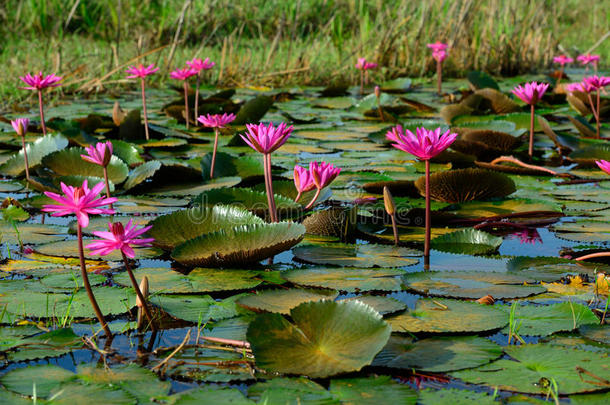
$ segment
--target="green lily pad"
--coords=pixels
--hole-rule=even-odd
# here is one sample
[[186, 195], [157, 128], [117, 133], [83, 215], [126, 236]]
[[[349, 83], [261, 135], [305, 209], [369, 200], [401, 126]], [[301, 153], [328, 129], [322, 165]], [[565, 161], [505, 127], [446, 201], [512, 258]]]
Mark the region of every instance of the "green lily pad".
[[473, 255], [490, 253], [498, 249], [504, 239], [497, 237], [485, 232], [471, 228], [465, 229], [439, 236], [431, 240], [431, 247], [436, 250], [450, 253], [463, 254], [469, 254]]
[[221, 301], [217, 301], [208, 295], [158, 295], [152, 298], [151, 302], [176, 318], [195, 323], [201, 322], [205, 323], [211, 320], [218, 321], [235, 317], [247, 311], [242, 309], [235, 302], [240, 296], [234, 296]]
[[[544, 336], [561, 331], [571, 331], [583, 325], [594, 325], [599, 323], [599, 319], [595, 315], [588, 307], [581, 304], [569, 302], [564, 302], [560, 303], [542, 306], [524, 305], [517, 306], [515, 313], [515, 322], [521, 325], [518, 332], [521, 335]], [[503, 333], [509, 333], [508, 327], [502, 330]], [[510, 309], [507, 307], [504, 312], [510, 313]]]
[[416, 333], [420, 332], [435, 333], [460, 332], [478, 332], [499, 329], [508, 324], [508, 317], [503, 310], [495, 306], [484, 305], [472, 302], [444, 299], [419, 299], [414, 309], [387, 319], [394, 332], [401, 332]]
[[493, 77], [486, 73], [481, 71], [469, 71], [466, 76], [468, 80], [476, 89], [491, 88], [496, 90], [500, 90], [499, 86]]
[[399, 291], [403, 288], [399, 276], [405, 274], [404, 270], [390, 268], [376, 269], [363, 269], [353, 268], [349, 269], [341, 268], [336, 268], [330, 269], [326, 268], [314, 269], [296, 270], [291, 270], [282, 272], [282, 277], [295, 284], [304, 286], [328, 288], [349, 292], [364, 291]]
[[404, 310], [407, 307], [405, 303], [396, 299], [388, 297], [373, 295], [361, 295], [355, 297], [347, 298], [339, 301], [348, 301], [357, 300], [365, 304], [370, 306], [382, 315], [389, 314]]
[[394, 93], [392, 92], [402, 93], [406, 92], [411, 88], [412, 80], [406, 77], [401, 77], [385, 82], [381, 86], [381, 90], [387, 92]]
[[426, 389], [419, 392], [419, 396], [418, 401], [423, 405], [470, 405], [474, 403], [478, 405], [497, 405], [497, 403], [492, 396], [486, 393], [455, 389], [444, 389], [436, 390]]
[[40, 364], [11, 370], [0, 378], [0, 382], [9, 390], [20, 394], [29, 396], [33, 395], [34, 384], [36, 392], [39, 397], [46, 398], [55, 387], [64, 382], [74, 379], [75, 374], [61, 367], [51, 364]]
[[25, 223], [16, 224], [16, 229], [11, 223], [1, 220], [0, 223], [0, 233], [2, 236], [2, 241], [5, 243], [18, 244], [20, 240], [23, 244], [34, 244], [36, 245], [43, 244], [65, 239], [64, 233], [67, 228], [58, 226], [45, 224]]
[[129, 166], [132, 167], [144, 163], [144, 159], [140, 155], [140, 150], [134, 144], [120, 140], [112, 140], [113, 150], [113, 154], [117, 156]]
[[300, 224], [285, 222], [281, 223], [244, 225], [203, 235], [178, 245], [172, 252], [172, 258], [182, 264], [190, 266], [217, 266], [232, 267], [252, 264], [280, 253], [299, 243], [305, 234], [305, 227]]
[[30, 218], [30, 214], [22, 208], [18, 206], [14, 205], [8, 205], [7, 207], [2, 209], [2, 216], [5, 221], [13, 222], [17, 221], [20, 222], [25, 221]]
[[241, 225], [258, 224], [264, 223], [260, 218], [253, 215], [248, 211], [240, 208], [228, 206], [216, 205], [212, 207], [208, 206], [200, 206], [184, 210], [178, 211], [158, 217], [151, 222], [152, 228], [147, 233], [155, 239], [154, 245], [166, 250], [172, 250], [177, 246], [189, 240], [205, 234], [228, 229]]
[[594, 325], [584, 325], [579, 328], [579, 331], [582, 336], [588, 339], [605, 344], [610, 345], [610, 327], [603, 325]]
[[407, 385], [395, 381], [389, 376], [373, 376], [366, 378], [356, 378], [331, 380], [329, 389], [332, 395], [344, 404], [365, 404], [376, 405], [381, 403], [396, 404], [415, 404], [417, 401], [417, 392]]
[[248, 389], [248, 397], [253, 399], [262, 404], [306, 404], [329, 405], [338, 405], [339, 401], [335, 400], [329, 391], [317, 383], [306, 378], [275, 378], [262, 382], [258, 382], [252, 385]]
[[[84, 160], [81, 156], [87, 154], [84, 148], [70, 148], [51, 153], [47, 155], [42, 159], [41, 164], [52, 171], [59, 176], [78, 175], [92, 177], [104, 178], [103, 168], [96, 164]], [[116, 184], [120, 184], [127, 178], [129, 170], [126, 164], [120, 159], [113, 155], [107, 168], [109, 180]]]
[[399, 267], [417, 264], [420, 261], [411, 257], [415, 256], [419, 256], [421, 252], [413, 249], [386, 245], [363, 244], [359, 245], [339, 244], [325, 244], [323, 245], [312, 245], [300, 246], [293, 249], [293, 253], [295, 257], [305, 262], [316, 264], [355, 267]]
[[[267, 197], [265, 193], [256, 191], [251, 189], [241, 188], [222, 188], [206, 191], [194, 198], [191, 203], [195, 206], [223, 204], [230, 205], [236, 205], [258, 214], [267, 212], [268, 206]], [[275, 194], [276, 207], [279, 213], [283, 218], [282, 211], [297, 212], [301, 211], [301, 205], [288, 198]]]
[[68, 405], [91, 402], [92, 398], [101, 403], [121, 405], [133, 404], [137, 401], [134, 397], [125, 391], [109, 385], [101, 385], [95, 384], [87, 385], [69, 381], [54, 389], [50, 396], [53, 397], [53, 404]]
[[153, 161], [146, 162], [134, 169], [128, 176], [123, 187], [126, 191], [142, 183], [147, 179], [151, 178], [161, 167], [161, 163], [155, 160]]
[[63, 328], [22, 339], [11, 347], [11, 351], [7, 353], [7, 360], [13, 362], [32, 360], [41, 358], [56, 357], [63, 355], [83, 346], [81, 338], [75, 334], [73, 330], [69, 328]]
[[[68, 257], [79, 257], [77, 240], [64, 240], [66, 241], [52, 242], [37, 246], [35, 250], [39, 253], [51, 256]], [[84, 254], [87, 259], [96, 259], [114, 261], [122, 261], [122, 256], [120, 251], [114, 251], [106, 256], [92, 255], [88, 248], [84, 248]], [[134, 248], [135, 256], [140, 259], [143, 258], [150, 258], [159, 256], [162, 252], [162, 251], [156, 248]], [[94, 239], [84, 238], [83, 242], [85, 247]]]
[[171, 367], [171, 376], [182, 378], [186, 378], [197, 381], [223, 383], [234, 381], [243, 381], [252, 380], [258, 376], [253, 372], [251, 363], [245, 364], [243, 353], [206, 348], [207, 349], [195, 348], [187, 348], [182, 350], [171, 359], [177, 363]]
[[291, 289], [285, 290], [279, 289], [277, 290], [266, 290], [252, 295], [248, 295], [238, 300], [238, 304], [250, 310], [258, 312], [273, 312], [288, 315], [291, 309], [305, 302], [316, 301], [328, 299], [331, 300], [335, 299], [338, 295], [337, 291], [321, 290]]
[[267, 112], [273, 104], [273, 100], [271, 97], [264, 95], [260, 95], [246, 102], [240, 109], [236, 115], [235, 120], [230, 124], [235, 125], [243, 125], [247, 123], [259, 122]]
[[[214, 173], [214, 177], [222, 177], [237, 176], [243, 179], [264, 174], [263, 173], [263, 166], [261, 158], [250, 156], [235, 156], [222, 152], [217, 152]], [[206, 179], [210, 177], [210, 171], [212, 158], [212, 154], [208, 153], [201, 158], [201, 166], [203, 178]]]
[[237, 388], [216, 388], [211, 386], [209, 387], [196, 388], [176, 394], [170, 397], [171, 405], [199, 405], [205, 403], [229, 404], [242, 405], [249, 405], [254, 403], [246, 398], [244, 396]]
[[326, 377], [344, 372], [357, 371], [372, 361], [374, 356], [380, 351], [389, 338], [391, 330], [378, 313], [368, 306], [359, 302], [335, 302], [326, 300], [322, 301], [304, 303], [291, 310], [290, 314], [294, 324], [290, 323], [281, 314], [267, 313], [258, 315], [249, 326], [247, 336], [256, 360], [257, 366], [263, 369], [288, 374], [301, 374], [316, 378]]
[[[30, 168], [34, 167], [39, 165], [44, 157], [52, 153], [63, 149], [68, 146], [68, 141], [63, 135], [48, 135], [38, 139], [34, 142], [27, 145], [26, 150], [28, 158], [28, 163]], [[19, 176], [25, 172], [24, 165], [24, 158], [23, 151], [21, 150], [11, 158], [0, 166], [0, 173], [12, 176]]]

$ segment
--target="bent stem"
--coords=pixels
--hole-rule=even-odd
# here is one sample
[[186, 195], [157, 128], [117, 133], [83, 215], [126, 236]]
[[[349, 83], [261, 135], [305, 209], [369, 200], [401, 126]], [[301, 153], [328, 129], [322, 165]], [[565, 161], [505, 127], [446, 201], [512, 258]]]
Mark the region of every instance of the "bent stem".
[[596, 135], [598, 139], [600, 137], [599, 126], [600, 122], [599, 111], [599, 89], [597, 95], [598, 96], [598, 100], [597, 107], [595, 105], [592, 98], [590, 93], [587, 93], [588, 98], [591, 108], [592, 113], [594, 117], [596, 120], [597, 127], [598, 127]]
[[214, 142], [213, 153], [210, 171], [210, 177], [212, 180], [214, 172], [216, 155], [217, 151], [219, 132], [218, 128], [214, 128], [215, 134], [215, 138]]
[[[107, 198], [111, 198], [110, 193], [109, 182], [108, 175], [107, 166], [104, 166], [103, 169], [104, 178], [105, 182], [106, 194]], [[113, 205], [114, 204], [110, 203], [110, 209], [113, 209]]]
[[441, 89], [442, 87], [442, 63], [439, 61], [437, 61], [437, 89], [438, 95], [441, 95], [442, 93]]
[[30, 180], [29, 171], [29, 166], [27, 153], [26, 148], [25, 140], [25, 136], [26, 135], [22, 136], [22, 145], [24, 156], [25, 170], [26, 176], [26, 180], [29, 181]]
[[307, 210], [311, 209], [318, 198], [322, 189], [318, 188], [317, 187], [316, 192], [312, 199], [305, 208], [305, 210]]
[[84, 256], [83, 241], [82, 229], [81, 225], [77, 221], [77, 232], [79, 255], [81, 271], [81, 275], [83, 279], [83, 281], [87, 294], [95, 313], [107, 337], [111, 339], [112, 334], [106, 322], [102, 312], [95, 298], [89, 282]]
[[430, 199], [430, 160], [426, 158], [425, 163], [425, 235], [424, 254], [424, 258], [429, 258], [430, 247], [431, 227]]
[[394, 212], [391, 216], [392, 226], [394, 238], [394, 242], [397, 247], [399, 244], [399, 238], [396, 219], [396, 215]]
[[201, 72], [198, 72], [197, 77], [196, 83], [195, 98], [195, 107], [194, 105], [195, 110], [195, 125], [197, 126], [199, 125], [197, 120], [196, 119], [199, 115], [198, 110], [199, 102], [198, 104], [200, 82]]
[[142, 97], [143, 113], [144, 117], [145, 135], [147, 142], [150, 138], [149, 137], [149, 132], [147, 114], [146, 98], [145, 93], [145, 82], [143, 77], [141, 80], [141, 91]]
[[184, 88], [185, 108], [185, 112], [186, 128], [188, 131], [189, 127], [189, 116], [188, 97], [188, 85], [186, 80], [184, 80]]
[[43, 132], [43, 136], [46, 136], [46, 128], [44, 114], [43, 107], [42, 94], [42, 90], [38, 90], [39, 111], [41, 122], [41, 127]]
[[533, 155], [534, 133], [534, 122], [535, 110], [535, 106], [536, 105], [532, 104], [531, 105], [530, 130], [529, 145], [528, 153], [530, 158], [531, 159]]
[[270, 217], [270, 222], [278, 222], [276, 207], [273, 192], [272, 182], [271, 167], [271, 156], [268, 152], [263, 155], [264, 161], [264, 171], [265, 181]]
[[142, 304], [142, 307], [147, 318], [151, 326], [151, 330], [155, 330], [155, 327], [151, 313], [150, 313], [148, 305], [145, 298], [142, 293], [131, 269], [127, 258], [125, 254], [121, 251], [124, 264], [127, 271], [133, 287], [135, 291], [138, 298]]

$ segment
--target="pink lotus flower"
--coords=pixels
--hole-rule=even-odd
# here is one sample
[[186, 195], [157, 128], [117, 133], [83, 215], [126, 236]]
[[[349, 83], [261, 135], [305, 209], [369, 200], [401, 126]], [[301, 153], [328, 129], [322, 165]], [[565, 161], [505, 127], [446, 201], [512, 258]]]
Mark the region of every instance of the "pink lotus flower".
[[341, 170], [340, 168], [335, 168], [332, 164], [324, 162], [319, 163], [314, 161], [315, 162], [310, 162], [309, 168], [315, 187], [320, 190], [326, 187], [340, 174]]
[[580, 92], [589, 93], [594, 92], [595, 88], [585, 81], [581, 82], [577, 82], [566, 85], [566, 90], [569, 92]]
[[154, 64], [150, 64], [149, 66], [144, 66], [142, 63], [137, 66], [131, 66], [125, 71], [129, 74], [128, 79], [139, 78], [144, 78], [157, 72], [159, 68], [154, 66]]
[[356, 65], [355, 64], [356, 69], [363, 70], [363, 71], [368, 70], [374, 69], [378, 67], [378, 63], [368, 62], [367, 63], [366, 58], [359, 58]]
[[584, 84], [589, 86], [593, 90], [601, 89], [609, 85], [610, 85], [610, 77], [607, 77], [594, 75], [592, 76], [588, 76], [583, 78], [583, 82]]
[[185, 68], [181, 69], [177, 69], [171, 72], [170, 75], [171, 78], [184, 81], [197, 74], [198, 72], [195, 70], [191, 68]]
[[562, 67], [567, 64], [574, 62], [574, 59], [569, 57], [565, 55], [560, 55], [553, 58], [553, 62], [556, 63], [560, 64]]
[[272, 153], [284, 144], [290, 136], [293, 130], [293, 126], [287, 127], [285, 123], [281, 123], [275, 128], [271, 122], [267, 127], [262, 123], [257, 124], [245, 124], [248, 131], [245, 135], [240, 135], [244, 142], [257, 151], [264, 154]]
[[22, 137], [26, 135], [29, 124], [29, 119], [27, 118], [19, 118], [11, 121], [11, 124], [17, 134], [18, 135]]
[[532, 105], [536, 104], [543, 96], [550, 85], [546, 83], [542, 83], [533, 82], [527, 83], [523, 86], [518, 86], [512, 90], [513, 94], [514, 94], [527, 104]]
[[203, 70], [208, 70], [215, 66], [215, 62], [210, 61], [209, 57], [204, 59], [204, 60], [196, 58], [194, 58], [190, 61], [185, 62], [190, 68], [194, 70], [198, 73]]
[[295, 199], [295, 202], [298, 202], [302, 194], [302, 193], [310, 191], [314, 189], [315, 185], [310, 171], [309, 170], [298, 165], [295, 165], [294, 170], [293, 178], [296, 189], [298, 193]]
[[100, 142], [94, 145], [91, 145], [85, 148], [87, 152], [87, 155], [81, 155], [82, 159], [91, 163], [99, 165], [103, 167], [107, 167], [111, 159], [113, 151], [113, 146], [110, 140], [106, 142]]
[[55, 204], [44, 205], [42, 212], [51, 212], [53, 216], [76, 215], [78, 222], [81, 227], [87, 227], [89, 223], [89, 214], [114, 214], [114, 210], [101, 207], [117, 202], [117, 198], [107, 198], [99, 197], [99, 193], [104, 187], [104, 182], [99, 182], [90, 190], [88, 186], [87, 180], [84, 180], [81, 187], [76, 187], [68, 186], [61, 182], [61, 188], [65, 195], [64, 196], [48, 191], [43, 194], [59, 203]]
[[596, 64], [600, 61], [600, 57], [599, 55], [591, 54], [582, 54], [577, 57], [577, 61], [578, 61], [584, 66], [590, 64], [588, 63]]
[[448, 44], [438, 41], [434, 43], [427, 44], [427, 47], [433, 50], [433, 52], [436, 51], [443, 51], [447, 49], [448, 49], [449, 45]]
[[409, 153], [422, 160], [428, 160], [437, 155], [450, 146], [454, 142], [457, 137], [457, 133], [452, 133], [449, 129], [442, 135], [440, 127], [434, 130], [428, 130], [420, 127], [416, 128], [416, 135], [409, 130], [404, 131], [401, 125], [396, 126], [386, 133], [386, 138], [394, 142], [393, 147]]
[[23, 88], [23, 89], [32, 90], [41, 90], [50, 87], [56, 87], [62, 85], [58, 82], [62, 80], [62, 78], [53, 74], [47, 75], [43, 77], [42, 72], [38, 72], [40, 73], [33, 75], [27, 74], [23, 77], [19, 78], [29, 86]]
[[610, 175], [610, 162], [605, 160], [598, 160], [600, 161], [596, 161], [597, 166], [603, 171], [608, 174]]
[[438, 62], [441, 63], [445, 60], [447, 56], [447, 52], [444, 50], [434, 50], [432, 54], [433, 58]]
[[226, 125], [230, 123], [235, 119], [235, 115], [231, 113], [231, 114], [224, 113], [223, 115], [217, 114], [212, 115], [208, 114], [207, 116], [201, 115], [198, 119], [198, 121], [207, 127], [214, 128], [225, 128]]
[[136, 225], [133, 225], [131, 218], [124, 228], [121, 222], [109, 223], [108, 226], [109, 231], [94, 231], [93, 234], [103, 239], [95, 240], [86, 246], [90, 251], [92, 255], [99, 255], [104, 256], [109, 254], [118, 249], [129, 258], [135, 258], [135, 253], [132, 246], [136, 246], [149, 247], [155, 238], [148, 238], [138, 239], [138, 237], [148, 231], [153, 226], [146, 226], [139, 229]]

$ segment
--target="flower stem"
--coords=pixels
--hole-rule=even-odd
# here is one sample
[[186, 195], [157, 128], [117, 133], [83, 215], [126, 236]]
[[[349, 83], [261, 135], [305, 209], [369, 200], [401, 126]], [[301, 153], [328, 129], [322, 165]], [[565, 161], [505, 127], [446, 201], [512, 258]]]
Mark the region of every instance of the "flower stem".
[[426, 158], [425, 163], [425, 236], [424, 253], [424, 257], [429, 257], [430, 248], [431, 226], [430, 191], [430, 160]]
[[297, 195], [294, 200], [296, 202], [298, 202], [302, 195], [302, 192], [300, 191], [298, 191]]
[[398, 246], [400, 241], [399, 238], [396, 219], [396, 215], [394, 212], [391, 216], [393, 233], [394, 237], [394, 242], [396, 246]]
[[111, 338], [112, 334], [108, 326], [96, 300], [90, 285], [86, 268], [83, 245], [83, 240], [82, 229], [81, 225], [77, 221], [77, 230], [78, 244], [80, 264], [81, 270], [81, 274], [86, 291], [89, 299], [96, 315], [107, 337], [107, 338]]
[[[107, 166], [104, 166], [103, 169], [105, 183], [106, 193], [107, 198], [110, 198], [110, 191], [108, 175]], [[110, 209], [113, 209], [113, 205], [114, 204], [110, 203]]]
[[197, 118], [199, 117], [198, 109], [199, 103], [199, 93], [200, 81], [201, 73], [200, 71], [197, 75], [196, 87], [195, 96], [195, 122], [197, 126], [198, 124]]
[[215, 162], [218, 142], [219, 132], [218, 128], [215, 128], [215, 137], [213, 151], [211, 166], [210, 171], [210, 178], [212, 179], [214, 174]]
[[437, 89], [438, 95], [441, 95], [442, 93], [442, 63], [439, 61], [437, 61]]
[[22, 145], [24, 156], [25, 170], [26, 176], [26, 180], [29, 181], [30, 180], [29, 171], [29, 166], [27, 153], [26, 149], [25, 136], [26, 135], [22, 136]]
[[271, 222], [278, 222], [272, 185], [271, 164], [271, 155], [268, 153], [264, 153], [264, 168], [265, 180], [267, 195], [269, 210], [270, 214], [269, 214]]
[[558, 88], [560, 84], [564, 71], [564, 67], [562, 64], [560, 71], [559, 76], [555, 85], [555, 88]]
[[364, 69], [361, 69], [360, 91], [360, 95], [363, 95], [364, 93]]
[[305, 210], [307, 210], [311, 209], [318, 198], [320, 194], [321, 190], [320, 188], [317, 188], [316, 192], [312, 199], [305, 208]]
[[44, 114], [43, 107], [42, 94], [42, 90], [38, 90], [39, 111], [41, 122], [41, 126], [43, 133], [43, 135], [46, 135], [46, 128]]
[[145, 93], [145, 82], [143, 77], [141, 80], [142, 106], [143, 105], [144, 124], [145, 128], [145, 135], [147, 142], [150, 138], [149, 133], [147, 114], [146, 98]]
[[597, 105], [596, 112], [597, 110], [596, 117], [596, 135], [598, 139], [601, 137], [600, 128], [600, 90], [598, 87], [597, 91], [597, 95], [596, 100]]
[[153, 318], [147, 304], [146, 299], [143, 295], [141, 291], [133, 273], [129, 265], [128, 259], [125, 254], [121, 251], [122, 256], [125, 267], [137, 296], [140, 301], [142, 305], [143, 310], [147, 318], [150, 323], [152, 330], [155, 330], [155, 325], [153, 321]]
[[534, 137], [534, 122], [535, 110], [535, 106], [536, 105], [532, 104], [531, 105], [530, 130], [529, 145], [528, 153], [530, 158], [531, 159], [533, 155]]
[[189, 115], [188, 96], [188, 85], [186, 80], [184, 80], [184, 88], [185, 108], [185, 112], [186, 128], [188, 131], [189, 127]]

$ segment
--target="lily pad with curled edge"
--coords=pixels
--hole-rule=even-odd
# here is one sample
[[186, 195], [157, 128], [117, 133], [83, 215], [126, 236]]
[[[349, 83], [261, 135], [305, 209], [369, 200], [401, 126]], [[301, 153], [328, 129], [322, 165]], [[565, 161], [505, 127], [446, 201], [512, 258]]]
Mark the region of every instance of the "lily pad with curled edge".
[[65, 227], [46, 224], [27, 223], [17, 224], [17, 232], [14, 226], [8, 222], [0, 219], [0, 235], [2, 235], [2, 242], [5, 243], [18, 244], [20, 240], [23, 244], [32, 244], [36, 245], [48, 243], [52, 243], [59, 240], [65, 239], [65, 233], [67, 229]]
[[317, 383], [301, 376], [300, 378], [274, 378], [262, 382], [258, 382], [248, 387], [248, 397], [256, 401], [260, 404], [300, 404], [339, 405], [338, 401], [334, 399], [330, 392]]
[[521, 276], [495, 272], [473, 271], [461, 271], [459, 272], [423, 272], [404, 274], [403, 279], [408, 288], [427, 295], [440, 296], [459, 298], [477, 299], [486, 295], [490, 295], [497, 299], [521, 298], [545, 292], [547, 288], [523, 284], [527, 281], [527, 274]]
[[341, 301], [359, 301], [370, 306], [382, 315], [392, 314], [403, 310], [407, 308], [407, 305], [403, 302], [393, 298], [389, 297], [374, 295], [361, 295], [359, 296], [353, 297], [340, 300]]
[[[79, 175], [89, 177], [93, 177], [104, 178], [104, 172], [101, 166], [84, 160], [80, 155], [87, 155], [86, 149], [78, 147], [65, 149], [48, 154], [42, 159], [41, 164], [45, 167], [53, 171], [56, 175], [61, 176]], [[129, 170], [127, 165], [120, 159], [113, 155], [107, 168], [109, 180], [116, 184], [120, 184], [127, 178]]]
[[402, 282], [398, 276], [405, 274], [404, 270], [392, 268], [373, 269], [361, 268], [312, 268], [314, 269], [296, 270], [291, 270], [282, 272], [282, 277], [295, 284], [304, 286], [328, 288], [349, 292], [366, 291], [400, 291], [402, 288]]
[[382, 91], [390, 93], [403, 93], [408, 91], [411, 87], [412, 83], [412, 79], [407, 77], [400, 77], [395, 79], [385, 82], [380, 86]]
[[[63, 149], [68, 146], [68, 141], [63, 135], [46, 135], [27, 145], [26, 146], [29, 167], [31, 168], [39, 165], [44, 157], [52, 153]], [[23, 151], [21, 150], [0, 166], [0, 173], [12, 176], [18, 176], [25, 172], [24, 166], [25, 167]]]
[[438, 236], [431, 240], [431, 247], [436, 250], [456, 254], [468, 254], [472, 255], [483, 254], [488, 254], [497, 250], [503, 241], [502, 237], [497, 237], [486, 232], [472, 228], [468, 228]]
[[304, 303], [290, 310], [290, 314], [294, 324], [290, 322], [280, 314], [268, 313], [258, 315], [250, 324], [247, 334], [258, 367], [270, 371], [288, 374], [298, 374], [316, 378], [321, 378], [347, 372], [356, 371], [369, 364], [390, 338], [391, 329], [378, 313], [370, 307], [357, 301], [347, 302], [338, 302], [324, 300]]
[[56, 365], [50, 364], [41, 364], [16, 369], [9, 371], [0, 378], [0, 383], [10, 391], [29, 396], [33, 395], [34, 385], [36, 386], [35, 390], [38, 397], [46, 398], [51, 392], [55, 388], [61, 383], [75, 379], [75, 374], [70, 371]]
[[461, 332], [475, 332], [488, 331], [502, 328], [509, 322], [506, 312], [496, 306], [483, 305], [478, 303], [447, 299], [419, 299], [414, 310], [409, 310], [401, 314], [386, 319], [394, 332], [419, 333], [417, 332], [436, 333]]
[[591, 374], [607, 379], [610, 368], [607, 358], [596, 353], [582, 350], [562, 348], [558, 346], [545, 344], [529, 344], [521, 346], [508, 346], [503, 351], [513, 359], [501, 359], [489, 364], [473, 369], [454, 372], [450, 375], [471, 384], [480, 384], [503, 390], [537, 394], [546, 394], [554, 379], [560, 395], [598, 391], [604, 389], [603, 385], [588, 374], [579, 372], [580, 368]]
[[466, 76], [471, 85], [476, 89], [486, 89], [484, 88], [494, 89], [498, 91], [500, 90], [498, 84], [494, 78], [485, 72], [481, 71], [475, 71], [477, 70], [468, 72]]
[[198, 405], [206, 403], [226, 404], [245, 405], [251, 405], [255, 403], [245, 397], [238, 388], [220, 388], [212, 386], [206, 386], [181, 392], [168, 397], [169, 400], [172, 405]]
[[467, 390], [453, 389], [441, 389], [437, 390], [426, 389], [419, 391], [418, 401], [422, 405], [470, 405], [475, 403], [478, 405], [497, 405], [498, 403], [492, 396], [486, 393]]
[[199, 206], [178, 211], [155, 218], [150, 224], [153, 227], [146, 233], [155, 239], [154, 245], [165, 250], [172, 250], [178, 245], [199, 236], [224, 229], [229, 229], [239, 225], [256, 224], [264, 224], [263, 220], [255, 216], [245, 209], [231, 206], [213, 205], [215, 206]]
[[476, 142], [481, 143], [492, 149], [505, 153], [509, 153], [518, 146], [520, 142], [519, 139], [509, 134], [502, 132], [487, 130], [467, 130], [462, 137], [463, 140], [471, 142]]
[[324, 300], [333, 300], [338, 296], [338, 292], [332, 290], [294, 289], [289, 289], [285, 290], [279, 289], [274, 290], [269, 290], [261, 291], [255, 294], [245, 296], [239, 299], [237, 303], [247, 309], [257, 312], [270, 312], [288, 315], [291, 309], [305, 302]]
[[[76, 240], [67, 240], [63, 241], [53, 242], [34, 247], [36, 252], [51, 256], [68, 257], [79, 257], [78, 244]], [[106, 256], [92, 255], [90, 250], [85, 247], [94, 240], [89, 238], [84, 238], [84, 256], [88, 259], [93, 259], [111, 261], [122, 261], [122, 256], [120, 251], [114, 251]], [[136, 258], [139, 259], [156, 257], [162, 254], [162, 251], [154, 247], [142, 248], [134, 248]]]
[[457, 118], [463, 117], [467, 117], [476, 110], [463, 103], [457, 103], [443, 106], [440, 110], [439, 115], [442, 117], [446, 124], [453, 124], [457, 123]]
[[588, 325], [584, 325], [579, 327], [579, 331], [582, 336], [588, 339], [608, 345], [610, 345], [610, 327], [606, 325], [594, 325], [590, 324]]
[[[264, 271], [232, 269], [228, 270], [196, 268], [187, 275], [181, 273], [171, 269], [163, 268], [139, 268], [134, 271], [135, 278], [139, 280], [146, 276], [149, 280], [149, 290], [155, 293], [174, 294], [242, 290], [256, 287], [264, 281], [261, 275]], [[126, 272], [122, 272], [113, 276], [113, 280], [117, 283], [127, 287], [131, 287], [131, 282]]]
[[594, 144], [575, 151], [569, 155], [569, 159], [577, 163], [581, 166], [585, 166], [597, 168], [595, 161], [600, 160], [610, 160], [610, 147], [604, 144], [600, 145]]
[[249, 100], [243, 104], [236, 115], [232, 125], [243, 125], [247, 123], [259, 122], [271, 107], [274, 101], [273, 98], [266, 95], [259, 95]]
[[367, 404], [371, 405], [380, 404], [415, 404], [417, 401], [417, 392], [407, 385], [394, 381], [391, 376], [381, 375], [383, 376], [374, 376], [357, 378], [341, 379], [335, 379], [331, 380], [329, 390], [335, 399], [340, 400], [342, 404]]
[[477, 367], [490, 362], [500, 357], [503, 353], [502, 348], [491, 340], [476, 336], [459, 336], [427, 338], [415, 341], [409, 337], [393, 335], [384, 348], [376, 357], [372, 365], [409, 370], [414, 369], [437, 373], [442, 373]]
[[126, 191], [142, 183], [147, 179], [152, 177], [155, 173], [155, 172], [161, 168], [161, 162], [154, 160], [152, 161], [148, 161], [137, 167], [129, 174], [127, 179], [123, 187]]
[[305, 233], [305, 227], [300, 224], [289, 222], [278, 222], [280, 223], [242, 225], [229, 229], [212, 232], [187, 241], [177, 246], [172, 252], [172, 258], [183, 265], [192, 266], [221, 267], [236, 267], [252, 264], [280, 253], [292, 247], [301, 241]]
[[293, 253], [296, 258], [305, 262], [314, 264], [344, 266], [353, 267], [398, 267], [414, 265], [418, 263], [418, 259], [414, 259], [413, 256], [418, 256], [422, 254], [418, 250], [402, 247], [398, 247], [386, 245], [365, 244], [335, 244], [311, 245], [300, 246], [293, 249]]
[[498, 90], [500, 89], [488, 88], [475, 90], [475, 94], [481, 96], [488, 101], [490, 105], [490, 109], [496, 114], [504, 114], [516, 112], [521, 110], [521, 107], [514, 101], [503, 93]]
[[[458, 203], [475, 200], [484, 200], [505, 197], [516, 191], [515, 183], [511, 178], [504, 174], [477, 168], [467, 168], [433, 173], [430, 177], [430, 194], [431, 198], [437, 201], [441, 201], [453, 203]], [[414, 183], [421, 195], [425, 195], [425, 177], [421, 177]]]
[[142, 150], [132, 143], [127, 142], [120, 140], [112, 140], [113, 150], [113, 154], [120, 158], [124, 162], [131, 167], [144, 163], [144, 159], [139, 155]]
[[[564, 302], [555, 304], [538, 306], [530, 305], [517, 305], [515, 313], [515, 321], [520, 324], [519, 335], [540, 336], [545, 336], [562, 331], [571, 331], [578, 328], [583, 325], [594, 325], [599, 323], [599, 319], [588, 307], [581, 304], [570, 302]], [[511, 312], [509, 307], [501, 307], [507, 315]], [[501, 331], [504, 333], [509, 333], [508, 326]]]
[[[268, 209], [267, 197], [266, 193], [245, 188], [233, 188], [222, 188], [205, 191], [192, 199], [191, 204], [195, 206], [223, 204], [230, 205], [235, 205], [253, 212], [259, 214], [265, 213]], [[280, 214], [284, 211], [294, 211], [296, 212], [301, 210], [301, 205], [286, 197], [275, 194], [275, 198], [277, 209]]]

